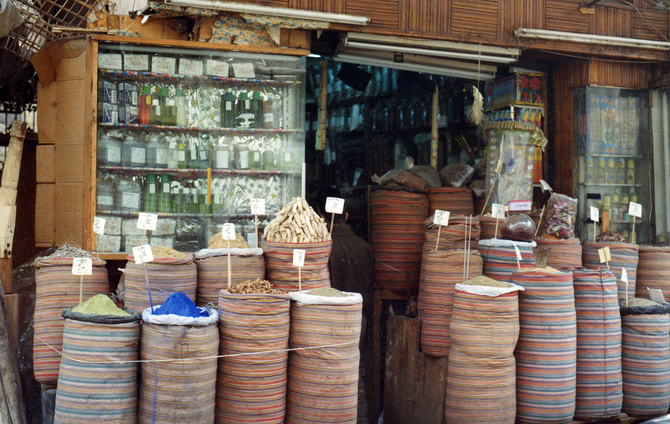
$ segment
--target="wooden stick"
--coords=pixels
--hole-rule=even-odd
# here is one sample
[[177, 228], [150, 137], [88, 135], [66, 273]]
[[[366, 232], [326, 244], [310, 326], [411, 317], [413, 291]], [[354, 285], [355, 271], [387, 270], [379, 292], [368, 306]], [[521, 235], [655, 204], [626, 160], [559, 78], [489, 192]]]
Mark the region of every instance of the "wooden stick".
[[438, 249], [440, 236], [441, 230], [442, 225], [441, 224], [438, 226], [438, 230], [436, 242], [435, 249], [434, 251], [437, 251]]
[[497, 237], [497, 233], [499, 221], [499, 218], [496, 218], [496, 223], [494, 235], [494, 239], [498, 238]]
[[79, 306], [81, 306], [83, 302], [83, 275], [80, 275], [79, 300]]
[[538, 222], [534, 237], [538, 237], [537, 236], [542, 220], [546, 205], [543, 205], [543, 207], [541, 213], [540, 218]]
[[432, 99], [431, 129], [431, 152], [430, 165], [437, 168], [438, 134], [438, 123], [439, 101], [439, 89], [436, 83]]
[[254, 215], [255, 233], [255, 247], [258, 248], [258, 215]]
[[[470, 258], [471, 244], [472, 224], [472, 220], [473, 218], [471, 214], [470, 216], [470, 223], [467, 228], [467, 235], [468, 233], [467, 240], [467, 247], [466, 252], [468, 256], [467, 257], [466, 278], [466, 282], [469, 278], [469, 272]], [[466, 221], [467, 223], [467, 219], [466, 217]]]
[[637, 216], [633, 216], [633, 223], [631, 235], [631, 239], [630, 242], [633, 243], [634, 243], [635, 237], [636, 217]]
[[26, 424], [25, 411], [22, 399], [21, 385], [18, 368], [18, 359], [15, 354], [16, 350], [13, 344], [10, 329], [9, 319], [5, 299], [4, 291], [0, 283], [0, 413], [1, 421], [6, 424]]
[[484, 213], [489, 200], [495, 186], [498, 181], [500, 175], [500, 171], [499, 170], [496, 174], [496, 177], [493, 182], [488, 194], [481, 212], [480, 215], [483, 215]]
[[153, 314], [154, 310], [152, 298], [150, 285], [147, 271], [146, 267], [146, 263], [142, 262], [144, 273], [144, 274], [148, 292], [150, 304], [151, 311]]
[[228, 251], [227, 260], [227, 267], [228, 284], [227, 286], [229, 291], [231, 288], [232, 284], [231, 263], [230, 240], [227, 240]]
[[303, 267], [298, 267], [299, 271], [299, 292], [302, 292], [301, 285], [301, 268]]
[[332, 236], [333, 227], [334, 223], [334, 217], [335, 213], [333, 213], [331, 214], [331, 218], [330, 235]]

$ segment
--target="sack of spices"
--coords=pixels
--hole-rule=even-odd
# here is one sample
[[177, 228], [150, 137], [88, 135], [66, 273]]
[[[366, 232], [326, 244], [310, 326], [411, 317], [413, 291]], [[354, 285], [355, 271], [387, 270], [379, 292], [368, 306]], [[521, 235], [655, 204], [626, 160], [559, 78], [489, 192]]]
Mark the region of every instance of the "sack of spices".
[[547, 203], [546, 220], [546, 234], [552, 235], [561, 239], [569, 239], [575, 237], [575, 224], [578, 200], [562, 194], [552, 193]]

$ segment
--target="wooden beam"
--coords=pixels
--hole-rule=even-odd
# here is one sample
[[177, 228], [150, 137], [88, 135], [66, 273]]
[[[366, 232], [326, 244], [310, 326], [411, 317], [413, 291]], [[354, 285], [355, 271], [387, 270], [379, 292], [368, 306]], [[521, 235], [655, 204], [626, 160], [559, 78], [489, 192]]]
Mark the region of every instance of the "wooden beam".
[[0, 284], [0, 396], [0, 415], [4, 424], [26, 424], [25, 412], [21, 392], [21, 383], [18, 370], [18, 361], [11, 333], [7, 307], [5, 300], [5, 295]]

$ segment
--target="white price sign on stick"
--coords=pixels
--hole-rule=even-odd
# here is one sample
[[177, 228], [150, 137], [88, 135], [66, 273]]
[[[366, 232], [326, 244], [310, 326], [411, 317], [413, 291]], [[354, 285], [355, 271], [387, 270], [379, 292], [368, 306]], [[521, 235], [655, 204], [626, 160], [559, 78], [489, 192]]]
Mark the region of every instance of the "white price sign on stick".
[[134, 247], [133, 246], [132, 250], [135, 262], [137, 264], [152, 262], [154, 259], [151, 247], [149, 244], [140, 246]]
[[590, 219], [594, 222], [599, 222], [599, 209], [596, 207], [591, 206], [590, 209]]
[[545, 180], [541, 179], [540, 182], [541, 188], [543, 192], [546, 191], [553, 192], [552, 188], [550, 186]]
[[293, 266], [302, 267], [304, 266], [305, 256], [306, 251], [303, 249], [294, 249], [293, 252], [293, 260], [292, 262]]
[[73, 258], [72, 270], [72, 274], [81, 276], [86, 275], [92, 275], [92, 258]]
[[143, 212], [139, 214], [137, 224], [137, 228], [140, 229], [154, 231], [156, 230], [158, 216], [157, 214], [145, 213]]
[[251, 214], [256, 215], [264, 215], [265, 213], [265, 199], [261, 198], [251, 198], [250, 201], [251, 210]]
[[638, 203], [633, 202], [629, 202], [629, 207], [628, 214], [635, 217], [640, 218], [642, 217], [642, 205]]
[[629, 283], [629, 280], [627, 270], [624, 268], [622, 268], [622, 272], [621, 279], [624, 283]]
[[326, 213], [341, 214], [342, 215], [345, 201], [343, 198], [327, 197], [325, 207]]
[[601, 263], [607, 262], [611, 261], [611, 256], [610, 249], [607, 245], [606, 247], [599, 249], [598, 250], [599, 258]]
[[514, 246], [517, 260], [520, 261], [522, 261], [522, 256], [520, 251], [517, 245], [515, 244]]
[[530, 200], [513, 200], [508, 202], [508, 207], [510, 212], [515, 211], [530, 211], [531, 209], [532, 201]]
[[433, 223], [439, 225], [444, 226], [448, 226], [450, 214], [450, 211], [436, 210], [435, 211]]
[[226, 223], [224, 224], [223, 225], [222, 232], [222, 236], [223, 240], [235, 240], [236, 238], [234, 224], [230, 223]]
[[504, 219], [505, 217], [505, 206], [501, 204], [493, 203], [492, 206], [492, 214], [493, 218], [500, 219]]
[[104, 235], [104, 230], [106, 222], [106, 219], [97, 217], [95, 217], [94, 220], [93, 225], [93, 229], [94, 233], [100, 235]]
[[648, 291], [650, 296], [650, 299], [655, 302], [661, 304], [667, 303], [663, 295], [662, 290], [658, 289], [651, 289], [647, 288]]

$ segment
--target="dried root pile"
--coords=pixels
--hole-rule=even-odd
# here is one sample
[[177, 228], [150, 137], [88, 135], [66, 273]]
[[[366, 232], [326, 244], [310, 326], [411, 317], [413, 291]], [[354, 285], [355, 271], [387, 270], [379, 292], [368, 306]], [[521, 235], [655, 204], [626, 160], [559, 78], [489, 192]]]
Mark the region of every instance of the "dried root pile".
[[276, 242], [299, 243], [321, 242], [331, 239], [325, 221], [319, 216], [314, 211], [303, 198], [295, 198], [281, 209], [277, 215], [264, 230], [264, 236], [265, 240]]
[[285, 294], [281, 290], [273, 289], [271, 284], [268, 280], [253, 279], [249, 279], [240, 284], [231, 287], [228, 291], [233, 294]]

